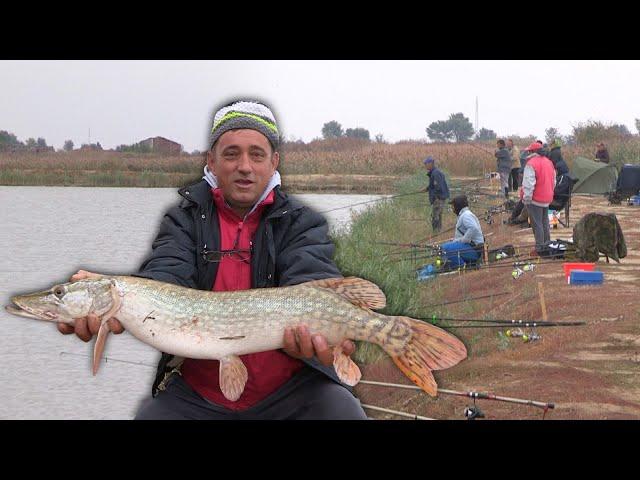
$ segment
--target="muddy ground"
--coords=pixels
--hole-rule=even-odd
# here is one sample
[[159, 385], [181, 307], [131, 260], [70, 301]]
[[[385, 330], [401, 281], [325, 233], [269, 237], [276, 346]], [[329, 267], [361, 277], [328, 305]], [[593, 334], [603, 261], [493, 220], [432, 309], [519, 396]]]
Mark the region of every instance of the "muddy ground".
[[[503, 396], [555, 403], [555, 409], [546, 412], [546, 419], [640, 419], [640, 206], [612, 205], [602, 196], [573, 196], [570, 217], [570, 226], [551, 230], [551, 238], [570, 239], [574, 225], [586, 212], [614, 212], [622, 227], [629, 255], [618, 263], [601, 259], [595, 268], [604, 272], [604, 284], [592, 286], [573, 286], [567, 284], [562, 267], [563, 259], [541, 264], [517, 279], [512, 279], [510, 267], [479, 270], [468, 273], [443, 275], [437, 279], [443, 289], [440, 302], [507, 291], [507, 295], [451, 305], [439, 311], [441, 316], [459, 317], [519, 319], [543, 319], [539, 287], [541, 282], [549, 321], [585, 320], [586, 326], [537, 329], [543, 339], [528, 343], [501, 335], [505, 330], [483, 329], [460, 329], [454, 332], [468, 347], [469, 357], [455, 367], [434, 374], [440, 388], [463, 391], [481, 391]], [[464, 419], [464, 408], [474, 402], [467, 398], [440, 394], [436, 399], [420, 391], [359, 384], [354, 390], [363, 403], [438, 419]], [[472, 206], [481, 223], [491, 249], [507, 244], [530, 245], [534, 243], [532, 230], [502, 224], [509, 214], [495, 215], [493, 224], [489, 225], [481, 217], [486, 209]], [[478, 399], [477, 404], [489, 419], [541, 419], [544, 413], [540, 408]], [[388, 358], [378, 363], [363, 368], [363, 380], [411, 384]], [[368, 414], [373, 418], [402, 419], [397, 416], [370, 410]], [[435, 286], [427, 281], [421, 288], [426, 300]], [[499, 198], [492, 197], [493, 204], [501, 203]], [[531, 247], [522, 247], [523, 252], [531, 251]]]

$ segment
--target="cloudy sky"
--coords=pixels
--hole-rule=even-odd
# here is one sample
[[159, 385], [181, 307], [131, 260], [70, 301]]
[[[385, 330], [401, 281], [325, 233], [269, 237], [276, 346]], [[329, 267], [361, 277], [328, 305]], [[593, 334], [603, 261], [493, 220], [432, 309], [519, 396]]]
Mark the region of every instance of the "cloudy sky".
[[90, 140], [110, 149], [158, 135], [177, 141], [188, 151], [205, 149], [207, 134], [215, 106], [232, 97], [255, 97], [271, 103], [286, 138], [308, 141], [320, 136], [323, 124], [334, 119], [345, 128], [362, 127], [391, 141], [406, 139], [426, 139], [426, 127], [433, 121], [445, 119], [452, 113], [461, 112], [475, 123], [476, 96], [479, 100], [479, 126], [494, 130], [500, 135], [510, 134], [544, 136], [545, 128], [556, 127], [563, 134], [570, 134], [571, 126], [591, 119], [624, 124], [636, 134], [634, 119], [640, 117], [640, 61], [295, 61], [0, 61], [0, 129], [13, 133], [20, 139], [44, 137], [49, 145], [59, 148], [70, 138], [77, 146]]

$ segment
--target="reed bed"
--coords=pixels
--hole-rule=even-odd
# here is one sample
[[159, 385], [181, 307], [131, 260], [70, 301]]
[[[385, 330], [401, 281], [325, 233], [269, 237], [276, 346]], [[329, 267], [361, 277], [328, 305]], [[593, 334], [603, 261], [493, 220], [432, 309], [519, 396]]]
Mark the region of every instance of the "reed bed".
[[[454, 176], [478, 177], [495, 170], [496, 163], [492, 143], [474, 144], [431, 143], [416, 141], [404, 141], [393, 144], [375, 143], [352, 139], [315, 141], [310, 143], [284, 143], [282, 147], [280, 171], [284, 177], [291, 175], [331, 174], [344, 175], [410, 176], [423, 169], [422, 160], [430, 155], [436, 159], [438, 165]], [[18, 153], [0, 152], [0, 185], [85, 185], [108, 186], [151, 186], [176, 187], [184, 185], [185, 179], [199, 179], [206, 159], [204, 155], [161, 156], [156, 154], [143, 154], [108, 151], [72, 151], [74, 152]], [[611, 142], [607, 145], [613, 163], [619, 166], [625, 163], [640, 163], [640, 139], [634, 136], [627, 140]], [[570, 167], [576, 156], [594, 158], [595, 146], [591, 145], [563, 146], [563, 154]], [[518, 145], [522, 149], [527, 145]]]

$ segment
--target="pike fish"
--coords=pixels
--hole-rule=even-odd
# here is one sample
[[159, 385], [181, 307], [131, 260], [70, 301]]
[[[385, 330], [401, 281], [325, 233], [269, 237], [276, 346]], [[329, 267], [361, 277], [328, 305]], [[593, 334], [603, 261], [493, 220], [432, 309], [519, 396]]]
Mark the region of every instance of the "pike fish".
[[22, 317], [74, 325], [75, 319], [93, 313], [102, 320], [94, 347], [93, 374], [97, 373], [109, 329], [106, 321], [116, 317], [130, 333], [141, 341], [163, 352], [191, 359], [215, 359], [220, 361], [220, 388], [226, 398], [234, 402], [242, 395], [248, 374], [240, 355], [282, 348], [285, 327], [305, 323], [312, 334], [321, 333], [333, 347], [334, 368], [341, 381], [350, 386], [357, 384], [362, 376], [359, 368], [339, 347], [346, 338], [377, 344], [389, 355], [400, 370], [424, 391], [435, 397], [437, 385], [431, 371], [451, 368], [467, 356], [465, 345], [453, 335], [433, 325], [404, 316], [388, 316], [372, 311], [386, 307], [386, 297], [378, 286], [364, 279], [353, 277], [316, 280], [293, 286], [224, 292], [204, 291], [138, 277], [91, 274], [89, 278], [56, 285], [48, 290], [12, 297], [13, 305], [5, 307], [8, 312]]

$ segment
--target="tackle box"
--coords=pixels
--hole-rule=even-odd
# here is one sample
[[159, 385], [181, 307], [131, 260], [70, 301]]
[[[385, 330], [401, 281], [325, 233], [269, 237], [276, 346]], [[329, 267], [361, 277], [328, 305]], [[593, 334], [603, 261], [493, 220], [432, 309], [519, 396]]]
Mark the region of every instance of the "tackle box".
[[604, 276], [602, 271], [598, 271], [572, 270], [570, 276], [570, 285], [591, 285], [602, 284]]
[[563, 267], [565, 276], [568, 284], [570, 282], [570, 274], [572, 270], [594, 271], [595, 263], [573, 263], [567, 262], [569, 263], [563, 263]]

